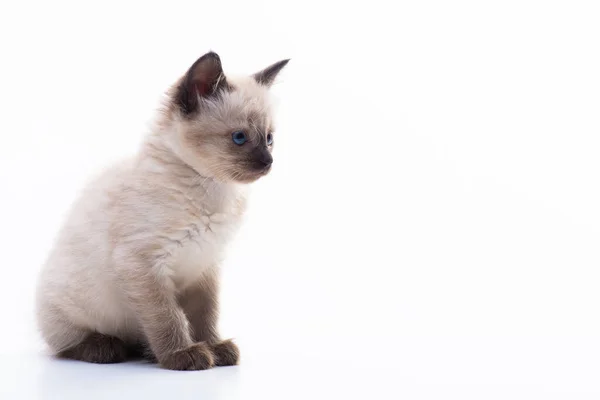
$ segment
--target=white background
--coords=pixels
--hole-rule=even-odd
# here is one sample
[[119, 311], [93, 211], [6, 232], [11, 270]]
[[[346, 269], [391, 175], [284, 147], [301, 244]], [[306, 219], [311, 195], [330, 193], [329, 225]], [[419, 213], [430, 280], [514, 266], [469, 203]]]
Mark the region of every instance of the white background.
[[[301, 1], [169, 1], [159, 2], [6, 1], [0, 7], [0, 241], [2, 248], [0, 290], [0, 399], [140, 398], [249, 399], [596, 399], [600, 397], [600, 7], [596, 1]], [[116, 159], [135, 152], [163, 92], [204, 52], [213, 49], [221, 55], [226, 72], [251, 73], [282, 58], [293, 58], [276, 85], [278, 132], [273, 174], [256, 184], [247, 221], [224, 268], [222, 324], [223, 334], [237, 338], [243, 354], [241, 366], [189, 373], [165, 371], [154, 366], [134, 364], [101, 366], [48, 359], [35, 331], [32, 298], [36, 276], [71, 201], [88, 177]]]

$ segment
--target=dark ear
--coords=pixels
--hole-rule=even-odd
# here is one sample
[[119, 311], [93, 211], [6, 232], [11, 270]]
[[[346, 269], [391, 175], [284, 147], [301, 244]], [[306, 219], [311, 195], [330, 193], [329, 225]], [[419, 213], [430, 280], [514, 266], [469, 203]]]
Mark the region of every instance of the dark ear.
[[227, 83], [222, 68], [221, 62], [219, 56], [213, 52], [209, 52], [198, 59], [190, 68], [181, 82], [177, 90], [175, 101], [185, 115], [195, 112], [198, 108], [198, 97], [209, 97], [214, 95], [227, 87]]
[[255, 73], [253, 76], [257, 82], [263, 85], [267, 86], [271, 86], [276, 77], [283, 68], [289, 61], [289, 59], [286, 59], [273, 64], [259, 72]]

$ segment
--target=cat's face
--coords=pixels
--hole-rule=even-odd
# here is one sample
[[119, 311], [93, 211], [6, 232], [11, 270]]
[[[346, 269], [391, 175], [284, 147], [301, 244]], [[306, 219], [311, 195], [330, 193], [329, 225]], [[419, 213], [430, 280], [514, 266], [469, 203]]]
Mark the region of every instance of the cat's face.
[[250, 183], [269, 173], [273, 161], [272, 154], [275, 138], [275, 131], [272, 120], [269, 99], [269, 88], [279, 71], [287, 64], [287, 60], [279, 62], [252, 76], [233, 79], [224, 77], [219, 58], [215, 53], [207, 53], [196, 62], [176, 87], [172, 101], [176, 116], [177, 146], [183, 159], [202, 175], [212, 177], [220, 181]]

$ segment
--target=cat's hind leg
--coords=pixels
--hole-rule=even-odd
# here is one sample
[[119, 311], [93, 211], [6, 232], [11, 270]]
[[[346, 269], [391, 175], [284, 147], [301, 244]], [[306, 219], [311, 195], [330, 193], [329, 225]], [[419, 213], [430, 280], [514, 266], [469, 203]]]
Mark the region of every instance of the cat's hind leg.
[[60, 358], [64, 358], [96, 363], [113, 363], [125, 361], [130, 353], [129, 347], [121, 339], [96, 332], [92, 329], [79, 326], [73, 322], [62, 309], [47, 302], [40, 302], [38, 309], [38, 321], [41, 334], [53, 353]]
[[58, 353], [57, 356], [61, 358], [65, 358], [100, 364], [117, 363], [127, 360], [129, 353], [129, 349], [126, 343], [120, 339], [115, 337], [95, 332], [91, 332], [79, 343]]

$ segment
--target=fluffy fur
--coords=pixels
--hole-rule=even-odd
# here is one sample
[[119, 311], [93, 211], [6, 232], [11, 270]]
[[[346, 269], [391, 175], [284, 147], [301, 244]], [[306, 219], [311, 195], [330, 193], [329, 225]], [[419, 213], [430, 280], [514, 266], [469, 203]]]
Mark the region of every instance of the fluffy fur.
[[[135, 157], [111, 168], [89, 183], [73, 207], [41, 272], [37, 294], [37, 318], [42, 335], [53, 352], [60, 356], [98, 363], [118, 362], [143, 352], [169, 369], [205, 369], [217, 365], [230, 365], [238, 362], [239, 353], [234, 343], [221, 340], [216, 329], [218, 312], [218, 271], [226, 246], [239, 226], [245, 209], [247, 185], [270, 171], [272, 144], [266, 139], [274, 130], [269, 102], [269, 87], [287, 60], [275, 64], [252, 76], [232, 79], [223, 74], [219, 57], [214, 53], [208, 53], [199, 59], [170, 91], [154, 130], [149, 134]], [[242, 145], [232, 142], [232, 132], [243, 131], [249, 140]]]

